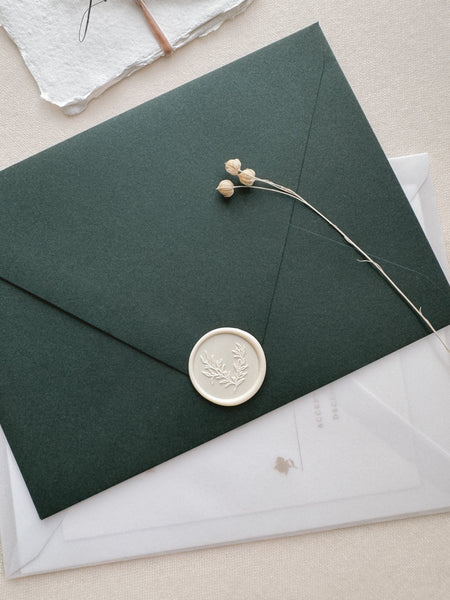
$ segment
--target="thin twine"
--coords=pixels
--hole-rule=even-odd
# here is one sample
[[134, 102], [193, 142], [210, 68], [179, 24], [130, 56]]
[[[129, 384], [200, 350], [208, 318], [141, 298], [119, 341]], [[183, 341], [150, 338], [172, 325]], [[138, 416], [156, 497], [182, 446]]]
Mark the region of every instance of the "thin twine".
[[[340, 234], [348, 244], [354, 248], [358, 253], [364, 257], [364, 260], [358, 262], [367, 262], [377, 269], [380, 274], [384, 277], [393, 288], [436, 336], [447, 352], [450, 353], [450, 349], [446, 343], [423, 313], [421, 307], [418, 308], [389, 276], [380, 265], [376, 262], [361, 248], [335, 224], [322, 213], [301, 196], [292, 190], [266, 179], [256, 178], [253, 180], [273, 186], [276, 190], [261, 186], [251, 186], [252, 188], [282, 194], [296, 199], [310, 209], [329, 224], [332, 228]], [[249, 189], [250, 186], [242, 185], [240, 186], [234, 186], [235, 189], [240, 188], [244, 188]]]
[[[143, 0], [136, 0], [136, 2], [143, 12], [146, 21], [155, 38], [162, 50], [165, 56], [172, 54], [174, 49], [147, 7]], [[99, 0], [94, 3], [93, 0], [90, 0], [88, 8], [84, 12], [82, 16], [79, 28], [79, 41], [83, 42], [86, 37], [90, 21], [92, 8], [108, 0]]]
[[143, 0], [136, 0], [136, 2], [143, 12], [146, 20], [155, 38], [163, 51], [164, 55], [169, 55], [173, 53], [174, 49], [148, 9]]

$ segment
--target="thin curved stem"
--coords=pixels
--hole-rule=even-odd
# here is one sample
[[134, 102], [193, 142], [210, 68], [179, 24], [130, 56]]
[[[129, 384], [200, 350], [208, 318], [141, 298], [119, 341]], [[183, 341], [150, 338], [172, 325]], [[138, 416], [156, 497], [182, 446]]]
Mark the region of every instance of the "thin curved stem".
[[[360, 255], [364, 257], [364, 262], [370, 263], [383, 277], [437, 337], [447, 352], [450, 353], [450, 349], [446, 343], [423, 313], [421, 307], [417, 307], [390, 277], [379, 264], [375, 261], [334, 223], [327, 217], [301, 196], [292, 190], [266, 179], [256, 178], [255, 181], [272, 186], [272, 188], [260, 186], [250, 186], [256, 189], [278, 193], [291, 197], [299, 201], [315, 213], [332, 227], [336, 232], [340, 234], [347, 243], [357, 251]], [[249, 186], [241, 185], [234, 188], [248, 188]]]

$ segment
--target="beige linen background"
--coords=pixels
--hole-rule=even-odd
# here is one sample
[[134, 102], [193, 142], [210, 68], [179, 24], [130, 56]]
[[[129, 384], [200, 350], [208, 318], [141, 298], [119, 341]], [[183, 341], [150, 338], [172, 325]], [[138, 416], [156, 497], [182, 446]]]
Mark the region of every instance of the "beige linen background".
[[[40, 99], [37, 86], [22, 62], [18, 50], [0, 29], [0, 169], [7, 166], [200, 75], [308, 25], [319, 21], [388, 157], [426, 151], [430, 153], [432, 175], [448, 252], [450, 248], [450, 175], [449, 171], [450, 79], [450, 3], [446, 0], [276, 0], [255, 0], [247, 12], [222, 27], [218, 32], [197, 41], [125, 80], [91, 103], [83, 114], [70, 118]], [[450, 514], [445, 514], [212, 549], [74, 570], [7, 582], [0, 574], [0, 600], [86, 600], [189, 599], [379, 600], [447, 600], [450, 596]]]

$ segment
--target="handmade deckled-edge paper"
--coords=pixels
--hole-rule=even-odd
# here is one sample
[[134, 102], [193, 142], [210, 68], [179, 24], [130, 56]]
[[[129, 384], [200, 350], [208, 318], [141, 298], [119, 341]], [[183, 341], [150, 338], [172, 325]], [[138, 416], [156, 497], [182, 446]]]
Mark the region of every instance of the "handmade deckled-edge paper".
[[[0, 6], [0, 23], [19, 49], [26, 64], [39, 86], [42, 98], [58, 106], [68, 115], [74, 115], [84, 110], [90, 100], [98, 96], [115, 83], [163, 56], [163, 52], [151, 32], [140, 9], [133, 0], [102, 2], [92, 10], [88, 31], [84, 42], [79, 42], [79, 30], [82, 17], [89, 4], [87, 0], [64, 2], [52, 0], [22, 0], [18, 3], [12, 0], [3, 0]], [[149, 9], [175, 50], [194, 39], [214, 31], [225, 21], [244, 11], [252, 0], [197, 0], [193, 3], [182, 0], [152, 0]]]

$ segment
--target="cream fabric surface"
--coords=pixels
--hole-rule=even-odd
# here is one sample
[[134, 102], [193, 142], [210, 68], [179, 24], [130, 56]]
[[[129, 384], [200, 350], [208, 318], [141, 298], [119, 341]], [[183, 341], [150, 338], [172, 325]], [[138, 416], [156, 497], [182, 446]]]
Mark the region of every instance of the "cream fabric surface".
[[[40, 99], [37, 87], [5, 32], [0, 29], [0, 169], [12, 164], [157, 95], [310, 24], [319, 21], [388, 157], [428, 151], [448, 253], [450, 257], [450, 102], [450, 3], [446, 0], [343, 0], [334, 3], [327, 0], [256, 0], [245, 13], [210, 36], [194, 42], [127, 79], [92, 102], [83, 114], [70, 118]], [[0, 574], [0, 598], [7, 600], [85, 600], [191, 599], [378, 600], [447, 600], [450, 596], [450, 514], [446, 514], [212, 549], [62, 572], [6, 582]]]

